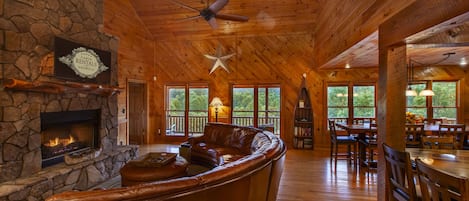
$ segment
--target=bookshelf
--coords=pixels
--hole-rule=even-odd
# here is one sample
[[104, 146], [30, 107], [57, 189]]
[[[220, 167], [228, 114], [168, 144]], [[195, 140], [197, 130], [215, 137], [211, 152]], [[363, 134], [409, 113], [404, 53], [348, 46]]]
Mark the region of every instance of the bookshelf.
[[299, 94], [297, 103], [295, 107], [294, 116], [294, 137], [293, 142], [295, 148], [303, 148], [303, 149], [307, 148], [314, 149], [314, 133], [313, 114], [313, 110], [311, 104], [310, 98], [307, 90], [305, 80], [305, 75], [303, 78]]

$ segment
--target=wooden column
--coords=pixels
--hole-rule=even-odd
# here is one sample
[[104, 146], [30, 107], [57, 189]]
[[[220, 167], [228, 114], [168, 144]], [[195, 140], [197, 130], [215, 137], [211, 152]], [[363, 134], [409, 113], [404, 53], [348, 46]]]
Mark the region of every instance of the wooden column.
[[[377, 112], [378, 134], [378, 145], [385, 143], [393, 147], [404, 150], [405, 146], [404, 140], [405, 124], [405, 91], [407, 83], [406, 58], [406, 46], [402, 45], [403, 46], [389, 47], [380, 47], [379, 65], [378, 98]], [[385, 167], [384, 158], [383, 154], [379, 154], [378, 167], [384, 167], [382, 168], [378, 168], [378, 182], [378, 201], [386, 200], [386, 190]], [[383, 153], [382, 146], [378, 147], [379, 153]]]

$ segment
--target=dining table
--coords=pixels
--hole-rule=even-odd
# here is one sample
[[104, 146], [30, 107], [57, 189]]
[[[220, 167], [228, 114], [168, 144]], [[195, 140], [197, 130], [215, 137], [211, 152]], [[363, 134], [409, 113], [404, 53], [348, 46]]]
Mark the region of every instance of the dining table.
[[436, 149], [412, 148], [406, 148], [405, 151], [409, 153], [410, 157], [413, 162], [417, 157], [423, 162], [435, 168], [455, 175], [464, 177], [469, 178], [469, 150], [458, 150]]
[[[371, 126], [372, 125], [366, 123], [364, 124], [350, 124], [342, 122], [337, 122], [336, 125], [337, 127], [347, 131], [349, 135], [350, 134], [354, 135], [357, 139], [358, 142], [361, 139], [365, 139], [366, 137], [366, 133], [369, 132], [377, 132], [377, 127]], [[424, 124], [424, 127], [425, 135], [438, 135], [439, 129], [439, 124]], [[365, 147], [359, 144], [358, 147], [359, 151], [358, 156], [359, 158], [363, 158], [366, 156]], [[469, 127], [466, 127], [466, 134], [469, 133]], [[466, 139], [464, 136], [462, 139]]]
[[[377, 131], [377, 127], [375, 126], [371, 126], [371, 124], [370, 123], [358, 124], [349, 124], [341, 122], [335, 122], [336, 126], [341, 129], [345, 130], [349, 133], [348, 134], [353, 136], [357, 139], [357, 143], [361, 140], [365, 140], [366, 138], [366, 134], [369, 133], [376, 133]], [[366, 155], [366, 147], [361, 144], [363, 143], [358, 143], [358, 151], [359, 150], [357, 154], [359, 158], [360, 164], [360, 166], [367, 166], [363, 163], [365, 163]]]

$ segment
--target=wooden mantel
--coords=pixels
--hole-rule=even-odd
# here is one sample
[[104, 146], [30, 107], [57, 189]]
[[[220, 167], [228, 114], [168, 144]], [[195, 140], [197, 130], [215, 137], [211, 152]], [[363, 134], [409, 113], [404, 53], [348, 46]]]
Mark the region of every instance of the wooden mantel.
[[28, 91], [59, 94], [66, 93], [78, 93], [93, 94], [103, 96], [111, 96], [120, 93], [120, 88], [110, 86], [94, 84], [85, 83], [81, 83], [66, 81], [61, 82], [59, 81], [30, 81], [15, 79], [5, 79], [3, 82], [5, 89]]

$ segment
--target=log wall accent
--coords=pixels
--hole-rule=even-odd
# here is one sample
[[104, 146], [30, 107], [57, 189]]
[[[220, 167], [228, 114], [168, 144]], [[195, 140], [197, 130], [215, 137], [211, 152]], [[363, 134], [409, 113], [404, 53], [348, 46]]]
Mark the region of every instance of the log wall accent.
[[[119, 125], [119, 137], [118, 141], [125, 144], [128, 142], [127, 131], [127, 90], [127, 84], [128, 80], [142, 80], [148, 83], [148, 90], [151, 91], [153, 90], [152, 78], [154, 74], [154, 43], [151, 35], [136, 14], [129, 0], [115, 0], [111, 1], [104, 1], [104, 31], [119, 38], [118, 61], [119, 72], [118, 77], [118, 82], [119, 86], [122, 90], [118, 97], [118, 101], [119, 121], [122, 125]], [[148, 122], [154, 122], [155, 113], [152, 109], [148, 113]], [[150, 102], [149, 108], [153, 108], [153, 102]], [[150, 98], [154, 93], [149, 93]], [[155, 129], [146, 129], [153, 131]], [[150, 126], [154, 124], [149, 123]]]

